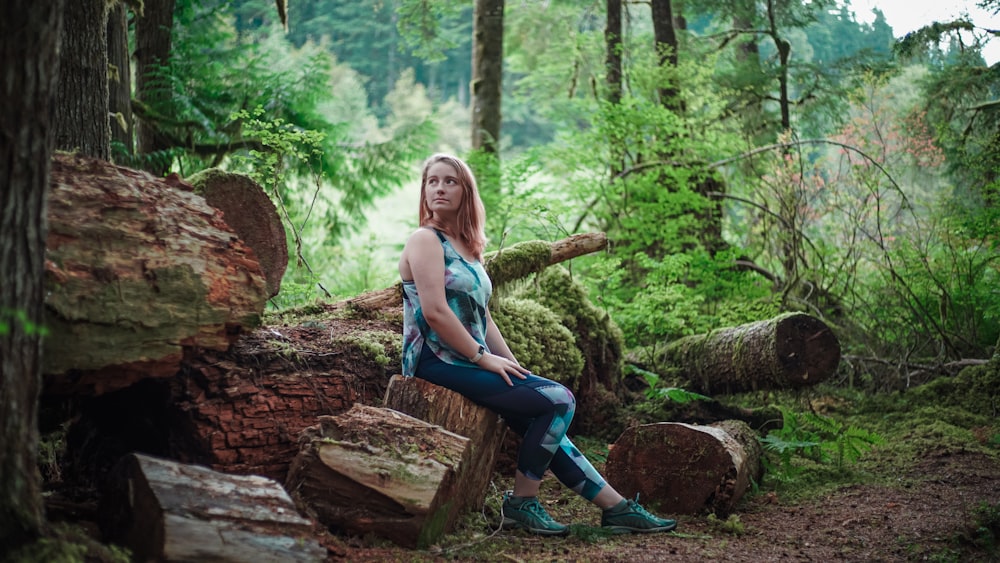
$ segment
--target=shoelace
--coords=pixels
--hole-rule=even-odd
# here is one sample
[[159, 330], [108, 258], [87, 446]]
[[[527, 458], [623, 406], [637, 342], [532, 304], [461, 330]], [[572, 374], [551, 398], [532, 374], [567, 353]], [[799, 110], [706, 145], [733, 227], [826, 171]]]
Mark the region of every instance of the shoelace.
[[546, 523], [555, 523], [555, 521], [547, 512], [537, 499], [531, 501], [527, 501], [520, 505], [520, 509], [528, 511]]
[[656, 521], [661, 520], [651, 513], [647, 511], [644, 507], [639, 504], [639, 494], [637, 493], [634, 500], [630, 500], [628, 504], [631, 509], [636, 512], [643, 516]]

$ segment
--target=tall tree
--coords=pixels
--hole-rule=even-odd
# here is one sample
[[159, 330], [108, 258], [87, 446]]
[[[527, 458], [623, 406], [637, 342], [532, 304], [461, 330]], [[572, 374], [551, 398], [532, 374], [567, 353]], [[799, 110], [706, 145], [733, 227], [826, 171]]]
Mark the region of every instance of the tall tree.
[[134, 153], [134, 132], [131, 105], [131, 72], [130, 55], [128, 47], [128, 10], [124, 1], [116, 1], [109, 9], [107, 21], [107, 35], [109, 74], [109, 92], [108, 111], [111, 116], [111, 139], [124, 156], [129, 157]]
[[108, 117], [108, 65], [106, 28], [107, 22], [107, 0], [76, 0], [68, 3], [62, 33], [58, 84], [59, 92], [55, 108], [56, 148], [77, 152], [105, 160], [110, 160], [110, 129]]
[[[169, 62], [170, 57], [175, 0], [146, 0], [142, 13], [136, 20], [136, 88], [135, 95], [140, 107], [144, 108], [145, 115], [141, 115], [136, 129], [137, 137], [137, 153], [144, 155], [153, 155], [169, 147], [160, 135], [154, 119], [149, 114], [149, 108], [162, 107], [170, 96], [170, 87], [165, 78], [164, 68]], [[168, 170], [170, 163], [168, 159], [155, 158], [145, 160], [145, 168], [155, 174], [162, 175]]]
[[53, 111], [58, 75], [58, 53], [64, 6], [61, 0], [6, 0], [0, 10], [0, 141], [0, 191], [2, 214], [0, 225], [0, 440], [5, 451], [0, 457], [0, 552], [7, 553], [38, 536], [44, 523], [40, 476], [37, 467], [38, 431], [37, 416], [41, 377], [43, 301], [43, 281], [46, 235], [46, 199], [49, 183], [49, 163], [55, 131]]
[[504, 0], [476, 0], [474, 14], [473, 45], [472, 100], [472, 148], [488, 154], [499, 155], [499, 149], [501, 122], [501, 100], [503, 57], [504, 10], [505, 4]]

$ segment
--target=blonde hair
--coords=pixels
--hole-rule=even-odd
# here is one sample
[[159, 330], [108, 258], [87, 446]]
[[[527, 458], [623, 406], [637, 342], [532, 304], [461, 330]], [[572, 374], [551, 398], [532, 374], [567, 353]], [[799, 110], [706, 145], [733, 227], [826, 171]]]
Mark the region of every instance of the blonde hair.
[[[477, 259], [481, 260], [486, 243], [485, 228], [485, 209], [479, 194], [474, 175], [468, 165], [457, 157], [448, 154], [438, 153], [427, 159], [423, 166], [421, 182], [419, 221], [420, 226], [428, 226], [441, 231], [450, 237], [459, 239]], [[457, 225], [445, 225], [436, 217], [426, 203], [426, 188], [428, 172], [432, 165], [443, 162], [453, 167], [462, 188], [462, 199], [457, 215]]]

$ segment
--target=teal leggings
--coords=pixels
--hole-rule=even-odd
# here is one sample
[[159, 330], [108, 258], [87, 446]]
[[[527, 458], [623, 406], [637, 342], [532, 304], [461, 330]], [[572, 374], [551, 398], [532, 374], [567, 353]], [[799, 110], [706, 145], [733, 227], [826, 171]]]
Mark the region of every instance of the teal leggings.
[[525, 379], [510, 377], [514, 385], [510, 386], [496, 373], [476, 368], [452, 365], [442, 361], [425, 345], [416, 372], [416, 376], [459, 393], [476, 403], [499, 414], [513, 430], [523, 437], [518, 457], [518, 470], [531, 479], [540, 481], [546, 469], [550, 469], [559, 481], [588, 500], [592, 500], [607, 483], [566, 435], [575, 410], [575, 399], [571, 391], [561, 384], [532, 374]]

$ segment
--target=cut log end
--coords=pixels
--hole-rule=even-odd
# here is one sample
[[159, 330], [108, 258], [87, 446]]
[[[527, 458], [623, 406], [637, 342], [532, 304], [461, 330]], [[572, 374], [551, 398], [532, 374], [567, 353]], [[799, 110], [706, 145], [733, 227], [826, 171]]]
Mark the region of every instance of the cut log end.
[[838, 339], [831, 329], [820, 320], [804, 314], [786, 316], [778, 324], [775, 331], [776, 356], [782, 367], [787, 381], [791, 386], [806, 386], [814, 384], [836, 370], [840, 360], [841, 352]]

